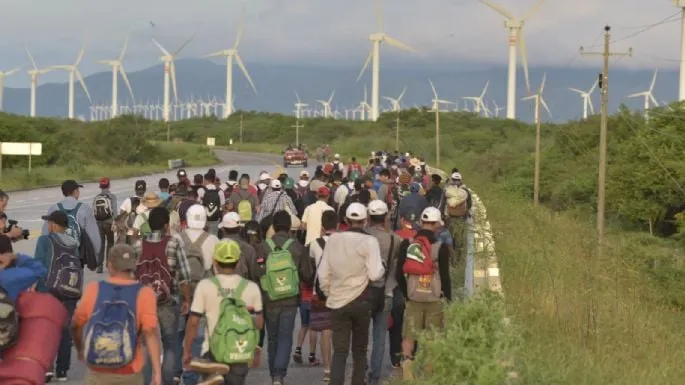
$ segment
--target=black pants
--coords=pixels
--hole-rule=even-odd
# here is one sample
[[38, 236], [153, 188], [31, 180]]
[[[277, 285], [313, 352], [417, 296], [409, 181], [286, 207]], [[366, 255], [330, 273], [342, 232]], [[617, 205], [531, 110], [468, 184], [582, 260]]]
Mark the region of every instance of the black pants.
[[[403, 354], [402, 349], [402, 342], [403, 336], [402, 334], [404, 317], [404, 313], [406, 305], [406, 301], [400, 288], [396, 287], [393, 292], [393, 304], [391, 310], [391, 314], [393, 321], [393, 325], [389, 330], [389, 351], [391, 364], [396, 366], [400, 365]], [[413, 353], [415, 355], [419, 344], [415, 342]]]
[[[235, 364], [231, 364], [229, 373], [223, 376], [224, 378], [224, 385], [245, 385], [249, 367], [247, 363], [237, 363]], [[214, 361], [214, 359], [210, 352], [207, 352], [204, 356], [204, 358]]]
[[351, 347], [353, 363], [353, 370], [351, 380], [351, 385], [364, 385], [367, 362], [367, 352], [372, 303], [368, 300], [359, 298], [341, 308], [331, 310], [333, 349], [334, 351], [331, 370], [331, 385], [344, 385], [346, 361]]
[[98, 221], [97, 223], [100, 235], [101, 241], [101, 247], [98, 258], [99, 266], [101, 267], [106, 264], [106, 259], [110, 251], [114, 244], [114, 234], [112, 230], [112, 220], [108, 220], [104, 221]]

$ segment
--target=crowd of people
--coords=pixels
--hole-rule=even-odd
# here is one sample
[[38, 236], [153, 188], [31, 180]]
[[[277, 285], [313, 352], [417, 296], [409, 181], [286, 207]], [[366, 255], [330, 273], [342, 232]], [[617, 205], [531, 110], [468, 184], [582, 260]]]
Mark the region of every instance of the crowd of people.
[[[312, 174], [302, 169], [297, 182], [285, 173], [261, 172], [253, 182], [250, 175], [232, 169], [222, 184], [213, 169], [192, 178], [180, 169], [174, 182], [162, 177], [153, 192], [142, 179], [134, 183], [135, 194], [118, 204], [107, 177], [100, 180], [101, 191], [90, 205], [79, 201], [80, 185], [72, 180], [62, 183], [63, 200], [49, 208], [33, 257], [13, 252], [11, 237], [0, 235], [0, 384], [36, 384], [69, 378], [72, 346], [87, 367], [85, 383], [94, 385], [145, 384], [245, 384], [249, 370], [266, 361], [273, 385], [284, 385], [290, 363], [323, 367], [322, 382], [344, 385], [347, 357], [352, 352], [352, 385], [380, 384], [386, 359], [407, 379], [413, 378], [418, 335], [422, 330], [443, 328], [442, 307], [460, 293], [466, 256], [466, 239], [471, 208], [471, 193], [455, 168], [446, 180], [427, 171], [425, 163], [410, 154], [383, 154], [362, 165], [353, 158], [344, 166], [338, 154]], [[84, 268], [108, 275], [101, 280], [84, 284]]]

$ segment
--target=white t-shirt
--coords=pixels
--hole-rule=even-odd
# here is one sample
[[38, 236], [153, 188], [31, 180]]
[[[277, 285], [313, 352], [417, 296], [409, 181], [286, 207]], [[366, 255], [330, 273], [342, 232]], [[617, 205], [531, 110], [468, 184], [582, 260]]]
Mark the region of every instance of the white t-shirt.
[[324, 211], [332, 211], [335, 209], [324, 201], [320, 200], [306, 207], [303, 214], [301, 221], [306, 224], [306, 235], [305, 246], [320, 237], [322, 225], [322, 216]]
[[[215, 245], [219, 242], [218, 237], [210, 233], [208, 237], [205, 240], [201, 247], [203, 256], [203, 262], [205, 270], [209, 270], [212, 268], [213, 260], [213, 253]], [[184, 230], [184, 231], [192, 243], [199, 238], [198, 237], [204, 232], [200, 229], [194, 229], [188, 228]]]
[[[132, 208], [131, 197], [127, 197], [122, 203], [119, 210], [127, 213], [130, 213]], [[147, 209], [141, 202], [136, 209], [136, 213], [139, 214], [147, 211]], [[138, 222], [140, 217], [138, 215], [134, 221], [133, 228], [139, 229], [139, 226], [143, 224], [142, 219]], [[133, 235], [133, 231], [134, 230], [130, 229], [127, 231], [127, 235]], [[138, 223], [138, 227], [136, 227], [137, 222]], [[142, 202], [142, 198], [138, 198], [141, 200]]]
[[[202, 347], [202, 355], [209, 350], [209, 338], [212, 330], [214, 330], [219, 318], [221, 298], [217, 287], [211, 279], [204, 279], [197, 284], [190, 310], [193, 314], [205, 316], [209, 333], [205, 333], [205, 336]], [[256, 283], [248, 280], [247, 286], [243, 292], [241, 298], [245, 303], [249, 310], [258, 313], [263, 311], [262, 299], [260, 290]], [[236, 274], [229, 275], [217, 274], [222, 288], [231, 290], [237, 288], [240, 281], [243, 278]]]
[[202, 204], [202, 200], [207, 189], [208, 190], [219, 190], [219, 194], [220, 204], [222, 208], [225, 203], [225, 195], [222, 190], [217, 188], [218, 187], [213, 184], [209, 184], [198, 190], [198, 201], [201, 205]]

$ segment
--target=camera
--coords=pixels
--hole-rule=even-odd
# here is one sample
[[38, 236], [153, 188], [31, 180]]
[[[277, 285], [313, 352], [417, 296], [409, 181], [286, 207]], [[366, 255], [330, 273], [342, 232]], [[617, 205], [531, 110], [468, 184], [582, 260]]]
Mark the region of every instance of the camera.
[[[9, 219], [7, 222], [9, 223], [3, 231], [5, 233], [6, 233], [10, 232], [13, 228], [13, 227], [18, 225], [18, 221]], [[22, 239], [27, 240], [30, 236], [30, 231], [27, 229], [22, 229], [21, 234], [17, 239]]]

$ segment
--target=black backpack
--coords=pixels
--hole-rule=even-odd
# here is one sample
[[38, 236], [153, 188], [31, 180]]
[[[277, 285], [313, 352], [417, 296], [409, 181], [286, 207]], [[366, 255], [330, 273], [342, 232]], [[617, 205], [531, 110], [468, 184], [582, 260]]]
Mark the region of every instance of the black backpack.
[[222, 215], [221, 206], [221, 201], [218, 189], [206, 189], [204, 195], [202, 199], [202, 203], [206, 210], [207, 216], [207, 221], [212, 221], [212, 222], [221, 220]]
[[12, 346], [17, 341], [19, 334], [19, 315], [14, 303], [10, 298], [6, 290], [0, 286], [0, 352]]
[[109, 195], [105, 193], [100, 193], [94, 198], [94, 202], [93, 207], [95, 219], [98, 221], [103, 221], [108, 220], [113, 218], [113, 214], [114, 210], [111, 199]]

